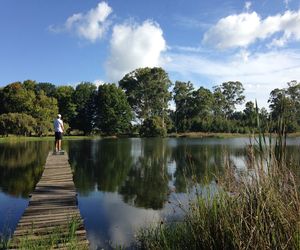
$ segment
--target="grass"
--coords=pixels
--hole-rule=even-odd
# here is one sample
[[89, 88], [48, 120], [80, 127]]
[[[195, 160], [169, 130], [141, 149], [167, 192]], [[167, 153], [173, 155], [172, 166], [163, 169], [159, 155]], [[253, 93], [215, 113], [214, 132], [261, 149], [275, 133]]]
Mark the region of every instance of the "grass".
[[186, 132], [184, 133], [174, 133], [168, 134], [168, 137], [176, 137], [197, 138], [221, 138], [219, 139], [228, 138], [247, 137], [249, 136], [249, 134], [231, 133], [221, 133], [203, 132]]
[[268, 170], [261, 168], [257, 168], [252, 172], [253, 176], [241, 176], [237, 177], [230, 165], [226, 165], [226, 174], [218, 179], [219, 186], [219, 190], [217, 194], [204, 197], [199, 194], [196, 199], [190, 202], [189, 210], [186, 212], [184, 220], [181, 222], [166, 224], [162, 222], [158, 225], [143, 229], [138, 233], [137, 240], [137, 247], [143, 249], [300, 249], [300, 206], [299, 181], [291, 171], [286, 167], [280, 166], [273, 163], [272, 168]]
[[164, 223], [163, 220], [160, 224], [150, 226], [141, 230], [137, 234], [136, 247], [140, 249], [266, 249], [300, 249], [300, 177], [295, 174], [300, 166], [293, 166], [285, 159], [286, 139], [284, 121], [279, 119], [279, 130], [274, 143], [271, 147], [269, 141], [272, 136], [266, 137], [263, 133], [259, 133], [255, 144], [248, 147], [247, 171], [243, 173], [236, 171], [229, 158], [225, 162], [225, 174], [218, 176], [216, 180], [218, 191], [205, 196], [201, 194], [201, 191], [197, 192], [196, 198], [190, 201], [189, 208], [185, 213], [183, 221], [174, 223]]
[[57, 227], [50, 231], [45, 233], [40, 234], [34, 233], [35, 229], [34, 228], [23, 237], [15, 238], [12, 240], [6, 237], [0, 240], [0, 249], [2, 250], [17, 246], [18, 249], [31, 250], [44, 250], [48, 249], [61, 248], [73, 250], [77, 249], [82, 250], [88, 249], [88, 247], [80, 245], [76, 235], [76, 230], [80, 227], [81, 221], [80, 223], [80, 218], [72, 217], [69, 221], [67, 228]]
[[[7, 137], [0, 137], [0, 143], [9, 142], [14, 142], [31, 141], [54, 141], [54, 136], [33, 137], [30, 137], [20, 136], [11, 135]], [[63, 136], [63, 140], [79, 140], [88, 139], [101, 138], [98, 136]]]

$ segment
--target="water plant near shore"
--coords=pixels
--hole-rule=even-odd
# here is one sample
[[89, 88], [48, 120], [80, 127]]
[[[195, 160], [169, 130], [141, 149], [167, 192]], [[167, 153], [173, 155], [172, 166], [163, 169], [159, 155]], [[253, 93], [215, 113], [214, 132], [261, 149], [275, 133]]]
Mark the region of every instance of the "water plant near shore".
[[[286, 137], [284, 119], [279, 119], [278, 133], [273, 143], [269, 135], [269, 140], [260, 132], [255, 144], [250, 145], [247, 169], [243, 172], [237, 171], [229, 157], [225, 162], [225, 173], [217, 177], [218, 191], [212, 195], [202, 195], [200, 190], [195, 199], [191, 200], [183, 221], [174, 223], [162, 223], [138, 231], [136, 246], [140, 249], [300, 249], [300, 179], [297, 173], [299, 166], [293, 166], [286, 160], [285, 153], [286, 146], [285, 141]], [[259, 118], [257, 122], [259, 128]]]
[[[144, 229], [139, 232], [137, 239], [138, 247], [142, 249], [299, 249], [300, 245], [300, 210], [299, 181], [291, 170], [283, 166], [273, 165], [271, 171], [258, 170], [253, 177], [232, 176], [234, 172], [227, 168], [225, 176], [219, 179], [220, 186], [218, 193], [213, 196], [205, 196], [198, 195], [195, 201], [191, 201], [189, 210], [187, 212], [183, 221], [169, 224], [161, 223], [160, 225]], [[233, 166], [227, 166], [229, 169]]]

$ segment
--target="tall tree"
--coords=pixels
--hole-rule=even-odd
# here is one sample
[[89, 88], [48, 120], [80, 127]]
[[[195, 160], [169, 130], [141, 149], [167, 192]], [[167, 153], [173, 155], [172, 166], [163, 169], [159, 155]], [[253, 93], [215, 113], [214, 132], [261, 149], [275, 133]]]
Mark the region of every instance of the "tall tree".
[[122, 89], [118, 87], [114, 84], [105, 84], [99, 86], [98, 90], [97, 103], [97, 111], [96, 122], [100, 130], [104, 133], [110, 135], [119, 134], [128, 132], [132, 118], [132, 111], [125, 94]]
[[252, 101], [248, 101], [245, 105], [245, 109], [243, 110], [244, 114], [244, 124], [251, 128], [255, 128], [256, 126], [256, 114], [255, 105]]
[[97, 88], [93, 83], [87, 82], [83, 82], [76, 86], [75, 92], [73, 94], [73, 101], [76, 106], [76, 111], [77, 115], [74, 118], [72, 122], [73, 128], [76, 128], [84, 132], [84, 134], [89, 134], [93, 130], [95, 121], [96, 111], [96, 105], [95, 100], [97, 92]]
[[32, 90], [27, 90], [21, 82], [16, 82], [8, 85], [4, 87], [2, 91], [3, 113], [24, 113], [29, 114], [33, 112], [34, 108], [35, 92]]
[[211, 127], [212, 117], [212, 106], [214, 102], [213, 95], [211, 91], [210, 90], [203, 87], [201, 87], [197, 90], [193, 91], [192, 95], [191, 116], [192, 120], [193, 118], [192, 126], [192, 130], [195, 131], [202, 131], [206, 132], [209, 131], [210, 125]]
[[[59, 86], [58, 88], [57, 86], [56, 96], [55, 96], [58, 102], [59, 110], [60, 114], [61, 114], [63, 119], [68, 123], [70, 123], [74, 118], [77, 115], [76, 110], [76, 105], [73, 101], [74, 88], [71, 86]], [[71, 126], [72, 128], [72, 123]]]
[[194, 90], [193, 84], [190, 82], [186, 82], [176, 81], [173, 90], [173, 96], [176, 107], [175, 116], [175, 124], [177, 131], [182, 132], [188, 131], [190, 129], [191, 123], [191, 110], [192, 98], [192, 94]]
[[277, 88], [270, 92], [270, 97], [268, 101], [271, 104], [269, 105], [271, 112], [271, 118], [274, 123], [273, 128], [274, 129], [278, 131], [280, 124], [278, 124], [279, 121], [283, 121], [286, 126], [287, 132], [292, 132], [296, 131], [297, 127], [297, 112], [295, 112], [295, 103], [289, 94], [287, 90], [288, 89], [279, 89]]
[[168, 89], [171, 85], [171, 82], [169, 78], [167, 73], [161, 68], [156, 67], [152, 68], [140, 68], [133, 71], [128, 74], [126, 74], [124, 78], [119, 81], [119, 86], [124, 89], [128, 99], [128, 101], [135, 113], [136, 117], [142, 121], [147, 118], [154, 116], [160, 116], [163, 120], [167, 113], [168, 103], [171, 98], [171, 94]]
[[49, 97], [55, 97], [56, 95], [56, 86], [54, 84], [45, 82], [43, 82], [36, 84], [35, 89], [35, 90], [38, 94], [41, 90], [43, 90], [45, 94]]
[[291, 99], [293, 107], [293, 111], [295, 115], [295, 118], [297, 122], [297, 125], [300, 126], [300, 82], [298, 82], [295, 80], [292, 81], [287, 83], [288, 84], [287, 93]]
[[44, 92], [44, 91], [41, 90], [36, 96], [34, 103], [34, 107], [35, 107], [32, 113], [31, 112], [32, 117], [36, 118], [37, 122], [37, 127], [36, 131], [38, 135], [46, 134], [53, 129], [53, 120], [56, 116], [58, 112], [58, 108], [57, 101], [55, 98], [46, 96]]
[[222, 100], [223, 102], [223, 110], [227, 119], [235, 110], [235, 106], [243, 103], [245, 99], [245, 98], [244, 94], [243, 96], [244, 88], [241, 82], [228, 81], [230, 82], [225, 82], [223, 83], [219, 86], [214, 87], [215, 96], [219, 96], [221, 93], [223, 96]]

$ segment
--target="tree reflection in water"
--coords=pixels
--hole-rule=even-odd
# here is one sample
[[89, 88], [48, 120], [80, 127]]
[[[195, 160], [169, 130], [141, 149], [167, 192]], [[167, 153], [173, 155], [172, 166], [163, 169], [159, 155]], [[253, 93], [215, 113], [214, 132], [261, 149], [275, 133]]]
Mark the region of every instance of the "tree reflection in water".
[[36, 141], [31, 142], [27, 142], [9, 143], [4, 143], [0, 144], [0, 187], [4, 193], [7, 193], [14, 196], [20, 196], [26, 198], [33, 190], [36, 184], [40, 178], [43, 171], [43, 166], [45, 162], [48, 153], [52, 145], [52, 142], [34, 142]]
[[[243, 158], [243, 152], [241, 148], [236, 148], [230, 149], [223, 145], [196, 145], [187, 140], [175, 139], [176, 143], [172, 145], [172, 139], [153, 138], [151, 139], [113, 139], [77, 141], [69, 141], [69, 152], [70, 162], [74, 172], [74, 178], [75, 184], [80, 194], [84, 196], [88, 196], [90, 192], [97, 190], [104, 192], [118, 192], [123, 198], [124, 202], [136, 207], [149, 208], [157, 210], [162, 209], [169, 197], [172, 187], [175, 186], [175, 192], [184, 193], [195, 184], [195, 180], [199, 183], [213, 179], [216, 171], [221, 172], [223, 168], [224, 156], [224, 152]], [[172, 165], [176, 167], [174, 172], [169, 170]]]

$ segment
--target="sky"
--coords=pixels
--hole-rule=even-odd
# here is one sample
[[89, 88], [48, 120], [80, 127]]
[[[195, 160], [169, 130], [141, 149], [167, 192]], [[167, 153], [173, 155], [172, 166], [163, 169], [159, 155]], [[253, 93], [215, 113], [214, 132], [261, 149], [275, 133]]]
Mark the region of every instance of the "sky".
[[165, 69], [173, 83], [177, 81], [191, 81], [196, 88], [202, 86], [210, 89], [227, 81], [239, 81], [243, 84], [247, 101], [258, 101], [259, 106], [268, 107], [267, 101], [271, 90], [286, 87], [291, 80], [300, 80], [300, 0], [261, 0], [251, 1], [229, 0], [212, 0], [208, 1], [192, 0], [109, 0], [105, 1], [89, 0], [0, 0], [0, 87], [16, 81], [23, 81], [29, 79], [39, 82], [50, 82], [56, 85], [75, 85], [83, 81], [88, 81], [96, 84], [109, 83], [117, 83], [126, 74], [140, 67], [161, 67]]

